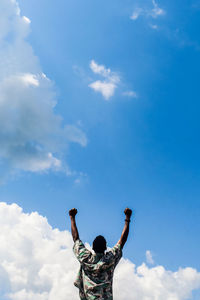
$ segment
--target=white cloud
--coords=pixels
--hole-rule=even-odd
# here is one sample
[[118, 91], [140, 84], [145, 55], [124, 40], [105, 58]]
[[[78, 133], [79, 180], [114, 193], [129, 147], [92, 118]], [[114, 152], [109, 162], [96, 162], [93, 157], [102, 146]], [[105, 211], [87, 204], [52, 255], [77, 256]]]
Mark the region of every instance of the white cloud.
[[146, 260], [148, 264], [154, 264], [154, 262], [152, 254], [150, 250], [147, 250], [146, 253]]
[[16, 80], [19, 79], [20, 81], [20, 78], [22, 82], [27, 86], [31, 86], [31, 85], [35, 86], [39, 86], [39, 81], [36, 75], [26, 73], [26, 74], [21, 75], [17, 77], [16, 75]]
[[34, 55], [32, 47], [26, 40], [27, 35], [29, 34], [31, 21], [26, 16], [21, 16], [19, 6], [16, 0], [1, 0], [0, 3], [0, 141], [1, 145], [0, 152], [0, 163], [11, 170], [18, 169], [34, 172], [43, 171], [49, 169], [61, 169], [64, 163], [60, 159], [62, 153], [66, 148], [70, 142], [76, 142], [85, 147], [87, 140], [85, 134], [78, 128], [72, 125], [62, 125], [62, 117], [54, 113], [54, 108], [57, 102], [57, 99], [53, 82], [42, 72], [38, 58]]
[[104, 65], [98, 65], [93, 59], [90, 63], [90, 67], [93, 72], [102, 76], [106, 78], [108, 78], [110, 75], [111, 74], [111, 70], [108, 68], [107, 70]]
[[135, 8], [130, 18], [133, 20], [137, 20], [138, 19], [141, 14], [142, 16], [144, 12], [142, 8]]
[[134, 91], [125, 91], [124, 93], [123, 91], [123, 96], [126, 96], [132, 98], [137, 98], [137, 93]]
[[137, 267], [134, 264], [127, 260], [123, 260], [117, 270], [115, 280], [115, 288], [116, 300], [178, 300], [191, 299], [191, 292], [195, 289], [200, 289], [200, 273], [192, 268], [181, 268], [177, 271], [174, 272], [167, 270], [162, 266], [158, 266], [150, 268], [144, 263], [141, 266]]
[[[1, 202], [0, 205], [0, 269], [0, 299], [15, 300], [62, 300], [69, 299], [73, 300], [78, 299], [78, 291], [73, 285], [79, 266], [72, 252], [72, 241], [71, 234], [67, 231], [61, 231], [57, 229], [53, 229], [48, 223], [47, 219], [35, 212], [30, 214], [25, 214], [20, 207], [15, 204], [9, 205]], [[196, 270], [192, 268], [181, 268], [174, 272], [165, 269], [163, 266], [149, 267], [144, 263], [138, 267], [130, 261], [126, 259], [122, 259], [116, 270], [114, 278], [114, 294], [116, 300], [179, 300], [190, 299], [192, 290], [200, 288], [200, 273]]]
[[110, 100], [108, 99], [113, 96], [116, 88], [117, 88], [117, 85], [115, 83], [103, 81], [98, 80], [94, 82], [89, 85], [89, 87], [90, 87], [96, 91], [96, 92], [100, 92], [106, 100]]
[[85, 147], [87, 144], [87, 139], [85, 135], [86, 134], [83, 134], [82, 130], [73, 125], [66, 125], [64, 129], [65, 137], [71, 142], [79, 143], [82, 147]]
[[1, 229], [0, 238], [1, 245], [0, 250], [0, 263], [1, 267], [0, 274], [4, 282], [3, 291], [1, 288], [1, 293], [9, 299], [29, 300], [53, 300], [76, 299], [76, 290], [73, 286], [73, 280], [76, 274], [78, 268], [78, 264], [75, 259], [72, 252], [72, 239], [70, 233], [66, 231], [60, 231], [51, 227], [45, 218], [36, 213], [24, 214], [21, 208], [14, 204], [9, 206], [4, 203], [0, 203], [0, 225]]
[[[149, 9], [150, 8], [146, 8], [136, 7], [133, 12], [130, 18], [135, 21], [136, 20], [141, 16], [154, 18], [154, 19], [165, 14], [166, 13], [165, 10], [159, 7], [155, 0], [152, 0], [152, 2], [153, 8]], [[152, 27], [152, 28], [156, 29], [153, 27]]]
[[28, 17], [24, 16], [23, 17], [24, 21], [28, 23], [29, 25], [31, 22], [31, 21]]
[[114, 94], [116, 89], [118, 86], [120, 82], [120, 78], [118, 74], [114, 72], [113, 72], [108, 68], [107, 70], [106, 67], [104, 65], [100, 65], [93, 60], [90, 63], [90, 67], [93, 72], [94, 73], [99, 75], [105, 79], [101, 80], [98, 80], [93, 82], [88, 86], [91, 88], [95, 91], [98, 92], [100, 92], [105, 99], [105, 100], [109, 100]]
[[158, 5], [155, 0], [152, 0], [153, 5], [154, 7], [151, 12], [150, 14], [151, 14], [153, 18], [157, 18], [155, 17], [163, 15], [165, 14], [165, 11], [159, 7], [158, 6]]

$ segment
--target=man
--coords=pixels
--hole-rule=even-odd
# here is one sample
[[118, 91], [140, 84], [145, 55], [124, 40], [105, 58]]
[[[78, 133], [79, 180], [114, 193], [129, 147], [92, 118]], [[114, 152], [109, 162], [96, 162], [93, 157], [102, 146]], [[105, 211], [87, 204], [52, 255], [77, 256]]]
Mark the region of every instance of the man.
[[72, 235], [74, 242], [73, 250], [76, 256], [79, 261], [81, 266], [78, 275], [77, 279], [74, 284], [79, 288], [79, 294], [81, 300], [113, 300], [112, 291], [112, 285], [114, 269], [122, 256], [122, 250], [127, 240], [129, 232], [129, 227], [130, 219], [132, 214], [132, 210], [128, 208], [125, 209], [125, 223], [120, 240], [118, 242], [111, 250], [105, 253], [107, 247], [105, 238], [102, 236], [97, 236], [93, 242], [93, 246], [94, 254], [87, 249], [79, 238], [79, 235], [76, 224], [75, 217], [77, 213], [77, 209], [74, 208], [69, 211], [71, 222], [71, 229]]

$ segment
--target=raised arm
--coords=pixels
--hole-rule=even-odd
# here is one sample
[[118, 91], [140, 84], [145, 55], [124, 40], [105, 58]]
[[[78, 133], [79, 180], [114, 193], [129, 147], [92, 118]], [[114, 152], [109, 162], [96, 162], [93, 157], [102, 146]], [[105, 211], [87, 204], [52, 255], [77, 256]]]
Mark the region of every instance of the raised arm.
[[122, 233], [120, 240], [119, 239], [118, 244], [120, 244], [122, 248], [123, 248], [127, 240], [129, 232], [129, 225], [132, 213], [132, 210], [128, 208], [127, 207], [124, 211], [125, 215], [125, 223]]
[[75, 217], [77, 213], [77, 209], [73, 208], [74, 209], [69, 210], [69, 214], [71, 221], [71, 231], [73, 239], [74, 242], [79, 239], [79, 236], [78, 229], [77, 229]]

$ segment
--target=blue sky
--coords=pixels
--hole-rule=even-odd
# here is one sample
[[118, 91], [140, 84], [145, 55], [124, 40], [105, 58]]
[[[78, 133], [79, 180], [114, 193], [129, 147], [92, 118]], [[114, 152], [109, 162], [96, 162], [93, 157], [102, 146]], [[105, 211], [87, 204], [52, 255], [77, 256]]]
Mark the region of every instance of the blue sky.
[[[45, 140], [45, 146], [64, 167], [59, 168], [57, 161], [52, 159], [52, 164], [42, 169], [23, 162], [19, 158], [7, 157], [1, 153], [1, 170], [3, 183], [0, 187], [0, 199], [10, 204], [15, 202], [27, 212], [36, 211], [48, 218], [49, 224], [62, 230], [71, 228], [66, 213], [70, 208], [75, 207], [79, 210], [77, 220], [81, 238], [90, 243], [97, 234], [104, 234], [111, 246], [119, 239], [123, 225], [123, 209], [127, 206], [133, 209], [134, 213], [129, 240], [123, 254], [137, 265], [145, 261], [145, 250], [150, 250], [156, 265], [162, 265], [173, 271], [181, 267], [190, 267], [200, 270], [199, 258], [200, 244], [200, 221], [199, 152], [200, 148], [199, 135], [200, 124], [199, 119], [199, 95], [200, 44], [199, 27], [200, 1], [130, 1], [88, 1], [60, 1], [54, 2], [34, 0], [18, 0], [22, 16], [29, 18], [31, 31], [24, 39], [31, 46], [43, 72], [54, 84], [52, 97], [58, 102], [53, 109], [53, 115], [48, 124], [60, 123], [52, 128], [54, 134], [44, 132], [38, 143]], [[62, 121], [55, 121], [56, 116], [62, 116]], [[66, 124], [72, 125], [67, 130], [63, 129]], [[35, 78], [28, 79], [34, 85]], [[29, 138], [33, 144], [37, 142], [33, 139]], [[40, 110], [40, 99], [37, 108]], [[65, 137], [68, 141], [65, 147]]]

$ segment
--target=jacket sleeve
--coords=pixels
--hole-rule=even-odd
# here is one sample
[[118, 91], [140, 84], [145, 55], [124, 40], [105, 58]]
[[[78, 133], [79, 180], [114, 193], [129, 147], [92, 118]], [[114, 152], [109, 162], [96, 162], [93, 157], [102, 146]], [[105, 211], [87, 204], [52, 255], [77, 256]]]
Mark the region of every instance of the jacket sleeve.
[[91, 253], [84, 245], [81, 240], [77, 239], [79, 240], [76, 240], [73, 247], [73, 251], [76, 257], [80, 263], [82, 263], [87, 262], [90, 257], [91, 257]]
[[120, 260], [122, 256], [122, 249], [120, 244], [117, 244], [109, 251], [111, 255], [115, 266], [117, 265]]

